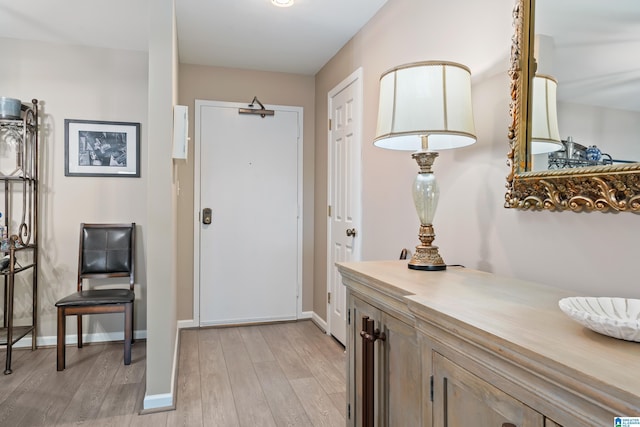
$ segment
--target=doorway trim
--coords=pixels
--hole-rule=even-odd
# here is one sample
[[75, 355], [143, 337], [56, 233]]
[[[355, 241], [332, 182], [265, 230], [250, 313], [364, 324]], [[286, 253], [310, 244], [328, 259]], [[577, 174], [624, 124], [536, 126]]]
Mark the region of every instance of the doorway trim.
[[[360, 190], [362, 189], [362, 156], [363, 102], [363, 68], [361, 66], [327, 93], [327, 123], [332, 117], [332, 98], [351, 84], [354, 84], [354, 96], [358, 99], [357, 112], [359, 119], [355, 126], [357, 130], [358, 137], [355, 143], [358, 150], [358, 171], [359, 175], [358, 180]], [[332, 238], [332, 218], [327, 213], [327, 229], [326, 268], [327, 285], [326, 294], [330, 291], [330, 282], [332, 274], [333, 265], [331, 264]], [[327, 141], [328, 147], [327, 156], [327, 208], [332, 196], [332, 182], [333, 154], [331, 139], [331, 128], [327, 133]], [[331, 317], [331, 304], [327, 297], [326, 304], [326, 332], [329, 336], [332, 332]], [[360, 205], [358, 223], [360, 228], [359, 233], [362, 229], [362, 201], [361, 196], [362, 190], [358, 195], [358, 202]], [[359, 254], [359, 260], [362, 254]]]
[[[194, 245], [193, 268], [193, 319], [192, 326], [201, 327], [200, 312], [200, 290], [201, 286], [200, 261], [200, 244], [201, 196], [201, 107], [206, 106], [240, 108], [246, 108], [247, 103], [195, 99], [194, 125], [195, 129], [194, 154], [194, 196], [193, 239]], [[303, 134], [303, 120], [304, 108], [299, 106], [265, 105], [265, 108], [277, 111], [296, 111], [298, 115], [297, 171], [297, 261], [296, 288], [297, 298], [296, 316], [299, 320], [303, 317], [302, 309], [303, 247], [303, 209], [302, 205], [303, 197]]]

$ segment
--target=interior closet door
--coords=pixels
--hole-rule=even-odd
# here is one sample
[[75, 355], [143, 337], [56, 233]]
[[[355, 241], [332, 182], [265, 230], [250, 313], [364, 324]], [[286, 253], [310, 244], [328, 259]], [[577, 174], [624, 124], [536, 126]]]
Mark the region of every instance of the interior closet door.
[[328, 300], [328, 323], [330, 334], [346, 346], [346, 325], [347, 321], [346, 302], [346, 289], [342, 282], [342, 278], [336, 267], [336, 262], [360, 261], [362, 236], [361, 223], [361, 133], [362, 71], [359, 69], [333, 89], [329, 94], [328, 101], [331, 126], [329, 133], [329, 171], [328, 198], [330, 209], [328, 220], [328, 245], [327, 264], [328, 289], [330, 296]]

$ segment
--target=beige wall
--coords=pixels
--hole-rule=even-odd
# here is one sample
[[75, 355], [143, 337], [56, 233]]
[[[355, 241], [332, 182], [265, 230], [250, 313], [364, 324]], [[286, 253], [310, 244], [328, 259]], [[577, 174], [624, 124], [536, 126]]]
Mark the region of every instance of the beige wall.
[[314, 240], [313, 232], [314, 216], [313, 206], [314, 200], [314, 77], [308, 76], [180, 64], [179, 104], [189, 106], [189, 134], [191, 138], [188, 161], [178, 161], [179, 173], [178, 222], [179, 226], [178, 245], [180, 255], [178, 269], [179, 296], [178, 303], [178, 318], [184, 320], [192, 320], [193, 294], [193, 249], [194, 223], [197, 219], [198, 212], [194, 212], [194, 141], [195, 99], [250, 103], [254, 96], [258, 97], [263, 104], [298, 106], [303, 107], [303, 263], [302, 311], [312, 310], [313, 262]]
[[[55, 344], [56, 330], [55, 301], [76, 290], [79, 226], [80, 222], [135, 222], [139, 225], [136, 294], [135, 330], [145, 332], [147, 323], [146, 295], [147, 291], [147, 278], [145, 265], [146, 249], [144, 238], [147, 232], [147, 207], [143, 195], [147, 193], [147, 170], [145, 162], [141, 162], [141, 178], [64, 177], [64, 119], [73, 119], [136, 122], [141, 123], [141, 158], [147, 159], [147, 89], [148, 57], [146, 52], [135, 52], [52, 44], [0, 38], [0, 95], [14, 97], [27, 101], [36, 98], [40, 100], [41, 109], [40, 152], [40, 212], [39, 235], [40, 244], [39, 287], [39, 340], [41, 344]], [[102, 315], [98, 316], [85, 316], [85, 333], [122, 332], [121, 315]], [[21, 319], [30, 316], [30, 299], [18, 292], [16, 317]], [[68, 334], [75, 334], [75, 323], [68, 320]]]
[[[510, 96], [507, 72], [512, 33], [513, 0], [493, 0], [474, 2], [463, 0], [440, 1], [389, 0], [385, 7], [316, 75], [316, 123], [326, 122], [327, 92], [361, 65], [364, 76], [363, 147], [363, 216], [362, 235], [363, 259], [396, 259], [403, 247], [413, 249], [417, 242], [418, 221], [411, 198], [411, 183], [417, 168], [409, 153], [384, 150], [372, 146], [376, 120], [379, 75], [393, 66], [416, 61], [440, 59], [460, 62], [470, 67], [473, 75], [473, 102], [478, 142], [470, 147], [441, 153], [433, 168], [440, 182], [441, 196], [435, 220], [436, 242], [446, 262], [571, 289], [577, 294], [639, 297], [640, 287], [631, 284], [640, 231], [635, 214], [527, 212], [504, 209], [505, 178], [509, 171], [506, 165], [508, 116]], [[326, 205], [327, 148], [325, 128], [316, 126], [316, 201], [314, 291], [314, 311], [325, 317], [326, 273], [326, 221], [322, 220]]]

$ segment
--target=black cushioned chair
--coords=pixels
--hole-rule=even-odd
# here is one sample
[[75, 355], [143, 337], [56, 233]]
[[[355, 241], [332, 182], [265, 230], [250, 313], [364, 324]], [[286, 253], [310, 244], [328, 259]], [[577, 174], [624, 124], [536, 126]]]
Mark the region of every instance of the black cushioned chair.
[[[87, 314], [112, 313], [124, 312], [124, 365], [131, 364], [131, 345], [133, 341], [134, 286], [135, 256], [135, 223], [127, 224], [87, 224], [83, 223], [80, 230], [79, 259], [77, 282], [77, 292], [59, 300], [56, 304], [58, 314], [57, 319], [57, 371], [65, 370], [65, 354], [66, 316], [77, 315], [77, 347], [82, 349], [82, 315]], [[119, 278], [128, 277], [128, 288], [115, 288], [83, 289], [83, 284], [89, 280], [93, 286], [95, 279]]]

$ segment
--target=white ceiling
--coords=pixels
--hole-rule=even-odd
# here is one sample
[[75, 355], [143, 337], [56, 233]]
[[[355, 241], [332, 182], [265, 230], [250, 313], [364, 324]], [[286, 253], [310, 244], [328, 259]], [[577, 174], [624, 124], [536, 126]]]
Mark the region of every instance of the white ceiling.
[[[388, 0], [299, 0], [290, 8], [274, 7], [269, 0], [175, 0], [180, 63], [185, 63], [314, 75], [379, 9]], [[0, 37], [13, 38], [77, 45], [146, 51], [148, 44], [148, 2], [152, 0], [0, 0]]]
[[269, 0], [176, 0], [176, 9], [180, 63], [198, 64], [268, 71], [277, 71], [313, 75], [352, 38], [387, 0], [297, 0], [293, 6], [286, 8], [274, 7]]
[[[314, 75], [388, 0], [298, 0], [291, 8], [279, 8], [271, 5], [270, 0], [175, 0], [180, 62], [185, 63]], [[553, 73], [559, 82], [558, 96], [560, 100], [640, 111], [640, 61], [637, 54], [640, 50], [640, 0], [537, 0], [537, 31], [554, 37], [556, 53]], [[25, 39], [67, 44], [146, 51], [148, 44], [148, 8], [151, 0], [0, 0], [0, 37]]]

